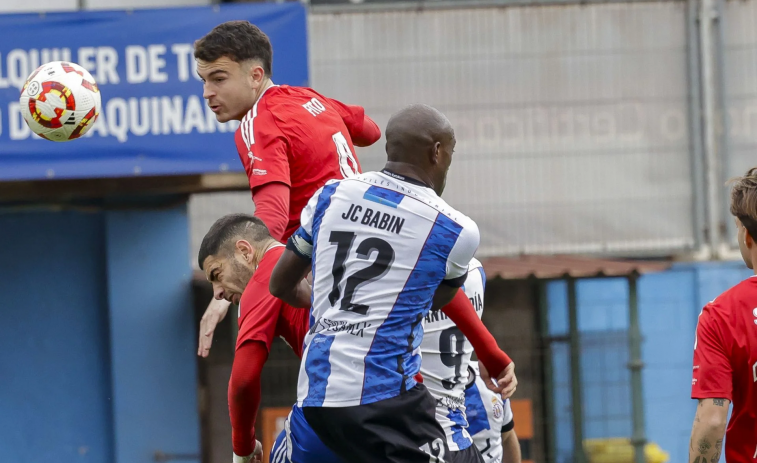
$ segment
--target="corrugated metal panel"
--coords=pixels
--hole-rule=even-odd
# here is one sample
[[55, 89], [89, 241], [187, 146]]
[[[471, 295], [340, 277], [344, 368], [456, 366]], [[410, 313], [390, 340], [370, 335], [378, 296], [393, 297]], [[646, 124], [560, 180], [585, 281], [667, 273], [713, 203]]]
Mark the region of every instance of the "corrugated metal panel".
[[630, 276], [635, 273], [639, 274], [652, 273], [667, 270], [671, 264], [667, 262], [607, 260], [590, 258], [578, 256], [532, 256], [494, 257], [483, 260], [482, 264], [488, 278], [499, 277], [503, 279], [525, 279], [531, 277], [542, 279], [555, 279], [568, 277], [581, 278]]
[[[496, 8], [310, 15], [311, 84], [324, 94], [364, 106], [383, 128], [392, 113], [411, 102], [430, 103], [446, 113], [456, 129], [458, 143], [445, 198], [477, 221], [482, 231], [481, 254], [604, 252], [609, 253], [654, 253], [681, 250], [693, 245], [691, 177], [688, 150], [685, 11], [683, 3], [633, 3], [599, 5]], [[382, 143], [358, 152], [365, 169], [379, 169], [385, 160]]]
[[225, 215], [235, 213], [244, 213], [253, 214], [255, 209], [250, 192], [226, 192], [195, 194], [191, 196], [188, 206], [188, 212], [190, 227], [190, 258], [193, 268], [198, 269], [197, 258], [202, 240], [215, 221]]
[[[725, 4], [723, 25], [725, 94], [727, 113], [727, 155], [723, 160], [723, 180], [744, 174], [748, 169], [757, 165], [757, 4], [753, 2], [732, 1]], [[735, 226], [730, 218], [730, 214], [726, 214], [725, 222], [729, 231], [726, 238], [735, 249], [737, 246]], [[724, 214], [728, 209], [729, 199], [727, 192], [723, 208]]]

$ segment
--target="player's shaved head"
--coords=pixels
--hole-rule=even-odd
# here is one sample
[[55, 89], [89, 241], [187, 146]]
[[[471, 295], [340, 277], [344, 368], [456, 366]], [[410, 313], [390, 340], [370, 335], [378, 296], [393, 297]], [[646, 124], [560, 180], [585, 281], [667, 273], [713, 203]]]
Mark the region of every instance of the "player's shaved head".
[[385, 132], [387, 159], [386, 169], [396, 173], [414, 178], [425, 183], [440, 195], [444, 189], [447, 174], [455, 144], [454, 130], [446, 116], [435, 108], [422, 104], [413, 104], [402, 109], [390, 118]]
[[386, 150], [389, 162], [398, 162], [415, 163], [415, 158], [432, 149], [436, 142], [445, 143], [454, 138], [454, 132], [450, 123], [445, 115], [433, 107], [423, 104], [413, 104], [402, 109], [391, 117], [386, 128]]

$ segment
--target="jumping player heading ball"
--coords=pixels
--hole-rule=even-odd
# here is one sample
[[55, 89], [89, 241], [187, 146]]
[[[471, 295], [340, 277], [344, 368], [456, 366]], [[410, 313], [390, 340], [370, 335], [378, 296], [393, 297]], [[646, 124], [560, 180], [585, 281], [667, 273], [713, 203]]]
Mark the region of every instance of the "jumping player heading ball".
[[[347, 105], [321, 95], [310, 88], [275, 85], [272, 79], [272, 48], [268, 37], [256, 26], [246, 21], [229, 21], [218, 26], [195, 43], [194, 55], [197, 62], [197, 71], [203, 82], [203, 95], [219, 122], [242, 121], [234, 136], [238, 152], [247, 174], [255, 206], [255, 216], [264, 221], [274, 239], [285, 242], [300, 225], [300, 213], [313, 194], [329, 180], [345, 178], [362, 172], [353, 146], [370, 146], [381, 137], [380, 129], [364, 112], [363, 107]], [[243, 287], [237, 293], [216, 295], [221, 298], [211, 302], [201, 322], [198, 355], [208, 356], [215, 327], [226, 314], [230, 302], [238, 303]]]

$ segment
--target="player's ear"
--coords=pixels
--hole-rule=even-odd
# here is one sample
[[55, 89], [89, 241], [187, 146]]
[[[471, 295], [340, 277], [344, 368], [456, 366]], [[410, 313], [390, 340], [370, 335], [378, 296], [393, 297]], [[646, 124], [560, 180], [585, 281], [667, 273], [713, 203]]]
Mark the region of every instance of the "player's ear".
[[263, 68], [260, 64], [255, 61], [253, 61], [248, 70], [248, 74], [254, 88], [259, 88], [264, 80], [265, 76], [265, 72]]
[[748, 230], [745, 230], [745, 243], [747, 248], [750, 249], [754, 246], [754, 242], [755, 243], [753, 238]]
[[430, 160], [431, 164], [434, 165], [438, 164], [440, 161], [441, 152], [442, 146], [441, 142], [436, 141], [438, 142], [435, 142], [431, 151], [431, 155]]
[[241, 254], [245, 261], [249, 262], [253, 259], [255, 249], [247, 240], [241, 239], [236, 242], [235, 246], [237, 251]]

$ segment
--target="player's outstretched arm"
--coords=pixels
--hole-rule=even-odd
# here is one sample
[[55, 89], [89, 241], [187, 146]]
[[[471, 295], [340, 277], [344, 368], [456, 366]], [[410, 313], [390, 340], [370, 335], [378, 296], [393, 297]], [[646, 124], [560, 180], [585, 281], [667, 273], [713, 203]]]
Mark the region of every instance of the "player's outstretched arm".
[[312, 289], [305, 279], [311, 268], [311, 261], [308, 259], [296, 253], [288, 247], [282, 254], [271, 275], [269, 286], [270, 293], [290, 305], [297, 308], [310, 308]]
[[336, 108], [345, 124], [349, 132], [350, 137], [354, 145], [360, 147], [366, 147], [371, 145], [380, 139], [381, 135], [381, 131], [377, 124], [369, 117], [366, 115], [363, 107], [354, 105], [347, 105], [336, 100], [332, 99], [328, 99]]
[[502, 433], [502, 444], [503, 452], [502, 463], [521, 463], [521, 454], [520, 445], [514, 429], [510, 429], [512, 430]]
[[689, 456], [689, 463], [706, 463], [717, 462], [720, 458], [730, 402], [728, 399], [719, 398], [713, 399], [700, 399], [692, 429]]
[[[456, 289], [452, 301], [442, 308], [443, 312], [454, 322], [471, 343], [479, 359], [481, 375], [489, 389], [501, 393], [504, 399], [510, 397], [514, 392], [517, 385], [517, 379], [514, 372], [514, 362], [498, 346], [495, 339], [484, 325], [476, 313], [470, 301], [462, 289]], [[498, 385], [494, 386], [489, 376], [489, 371], [496, 372]]]

